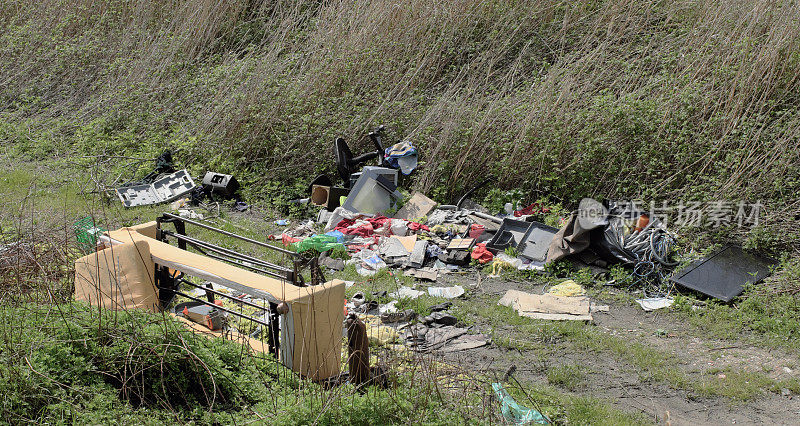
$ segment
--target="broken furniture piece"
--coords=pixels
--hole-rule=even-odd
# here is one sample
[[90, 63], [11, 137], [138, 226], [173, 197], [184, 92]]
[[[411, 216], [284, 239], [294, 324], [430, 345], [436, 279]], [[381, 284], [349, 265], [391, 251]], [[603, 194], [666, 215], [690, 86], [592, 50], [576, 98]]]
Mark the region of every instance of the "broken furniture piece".
[[351, 174], [355, 173], [357, 168], [367, 161], [378, 158], [381, 165], [384, 164], [383, 156], [384, 150], [381, 139], [381, 136], [384, 130], [384, 126], [380, 126], [368, 135], [375, 146], [376, 150], [358, 156], [354, 156], [345, 140], [339, 136], [335, 141], [334, 145], [335, 161], [338, 174], [347, 186], [351, 182]]
[[770, 267], [774, 265], [774, 261], [746, 252], [740, 247], [729, 245], [704, 258], [695, 262], [671, 277], [670, 281], [689, 289], [697, 291], [725, 302], [729, 302], [742, 293], [745, 285], [758, 283], [770, 274]]
[[163, 203], [172, 201], [185, 194], [191, 191], [195, 188], [195, 184], [188, 172], [184, 169], [168, 175], [157, 180], [149, 184], [143, 184], [121, 187], [116, 189], [116, 193], [125, 207], [131, 207]]
[[[158, 221], [112, 231], [100, 238], [109, 247], [76, 260], [75, 298], [97, 306], [114, 309], [138, 308], [158, 312], [168, 308], [175, 295], [180, 295], [192, 301], [203, 303], [229, 315], [234, 315], [262, 326], [266, 331], [266, 343], [250, 338], [246, 339], [252, 348], [275, 354], [280, 362], [305, 377], [319, 380], [339, 374], [345, 283], [339, 279], [306, 287], [299, 270], [304, 263], [299, 254], [277, 247], [165, 213]], [[185, 225], [196, 225], [210, 231], [282, 253], [295, 263], [292, 267], [278, 265], [186, 235]], [[224, 297], [268, 313], [266, 317], [255, 318], [215, 304], [215, 297]], [[185, 277], [193, 277], [230, 288], [265, 301], [261, 304], [239, 299], [212, 288], [191, 282]], [[192, 296], [181, 289], [186, 286], [205, 290], [208, 301]], [[169, 223], [175, 225], [175, 232], [163, 228]], [[312, 267], [312, 282], [315, 275]]]

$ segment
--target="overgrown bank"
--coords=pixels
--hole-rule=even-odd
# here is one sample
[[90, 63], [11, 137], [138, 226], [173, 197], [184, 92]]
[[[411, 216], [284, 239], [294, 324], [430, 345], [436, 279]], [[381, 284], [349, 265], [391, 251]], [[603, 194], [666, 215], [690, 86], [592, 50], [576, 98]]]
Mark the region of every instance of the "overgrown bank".
[[800, 11], [792, 3], [624, 0], [570, 3], [547, 0], [523, 2], [448, 1], [361, 2], [249, 1], [224, 2], [52, 0], [41, 2], [5, 2], [0, 10], [0, 105], [0, 137], [15, 155], [37, 159], [77, 153], [152, 156], [167, 145], [183, 148], [190, 163], [237, 174], [252, 194], [270, 199], [286, 181], [302, 179], [330, 165], [332, 137], [341, 134], [353, 141], [379, 122], [421, 147], [424, 163], [414, 185], [441, 201], [450, 201], [487, 174], [496, 174], [500, 188], [518, 188], [527, 194], [571, 202], [582, 197], [633, 197], [676, 203], [681, 200], [762, 200], [766, 205], [765, 230], [780, 228], [769, 245], [797, 247], [796, 193], [800, 186], [800, 107]]

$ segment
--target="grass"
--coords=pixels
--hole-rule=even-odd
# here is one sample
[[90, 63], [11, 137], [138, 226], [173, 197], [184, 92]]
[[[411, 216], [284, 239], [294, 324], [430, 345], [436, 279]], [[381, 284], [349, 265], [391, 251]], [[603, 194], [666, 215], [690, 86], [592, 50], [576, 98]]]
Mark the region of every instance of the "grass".
[[[422, 166], [411, 184], [441, 202], [451, 202], [482, 177], [493, 174], [498, 180], [477, 195], [495, 194], [513, 201], [546, 199], [570, 209], [582, 196], [633, 197], [662, 201], [727, 199], [768, 202], [767, 231], [779, 239], [755, 238], [765, 246], [796, 248], [798, 227], [792, 221], [798, 177], [796, 141], [800, 32], [795, 24], [799, 12], [790, 5], [749, 0], [737, 5], [703, 0], [688, 3], [609, 0], [575, 5], [552, 0], [515, 3], [455, 0], [433, 5], [419, 0], [323, 3], [311, 1], [197, 3], [184, 1], [48, 2], [11, 2], [0, 7], [1, 82], [0, 139], [9, 145], [8, 155], [22, 159], [63, 158], [68, 152], [82, 168], [99, 162], [113, 170], [97, 177], [108, 184], [121, 171], [143, 171], [147, 164], [104, 160], [111, 156], [153, 157], [168, 145], [178, 149], [193, 175], [208, 169], [237, 174], [249, 198], [259, 197], [280, 206], [302, 187], [295, 184], [322, 171], [333, 172], [332, 160], [320, 161], [335, 136], [342, 135], [359, 150], [369, 145], [363, 134], [378, 123], [388, 124], [390, 141], [406, 137], [422, 150]], [[734, 237], [744, 241], [749, 230], [734, 230]]]
[[[360, 394], [347, 385], [326, 393], [313, 383], [298, 379], [268, 356], [253, 356], [235, 342], [209, 338], [193, 333], [171, 317], [141, 312], [99, 312], [79, 302], [51, 306], [27, 305], [0, 308], [0, 317], [14, 324], [0, 342], [0, 384], [4, 397], [0, 406], [7, 419], [91, 423], [116, 421], [155, 424], [179, 420], [202, 424], [226, 424], [255, 419], [286, 424], [305, 424], [311, 419], [322, 424], [429, 423], [493, 422], [495, 408], [482, 406], [481, 397], [489, 391], [488, 382], [478, 377], [462, 382], [452, 380], [454, 367], [416, 362], [393, 368], [396, 385], [386, 390], [371, 389]], [[626, 424], [644, 424], [643, 416], [627, 414], [598, 399], [565, 394], [548, 387], [535, 386], [511, 391], [515, 395], [531, 395], [531, 402], [558, 424], [590, 424], [598, 418]], [[453, 388], [459, 382], [468, 389]], [[153, 348], [163, 348], [152, 354]]]
[[194, 333], [169, 316], [136, 311], [127, 312], [99, 311], [76, 301], [57, 305], [20, 304], [14, 307], [0, 306], [0, 317], [8, 324], [0, 344], [0, 388], [4, 396], [0, 409], [12, 421], [59, 421], [85, 423], [121, 421], [151, 424], [178, 421], [200, 424], [236, 424], [252, 420], [288, 424], [305, 424], [312, 422], [327, 424], [446, 423], [468, 419], [472, 422], [493, 422], [495, 409], [484, 405], [483, 399], [489, 390], [488, 384], [478, 378], [463, 376], [461, 380], [451, 381], [457, 374], [453, 368], [415, 360], [400, 368], [395, 355], [390, 388], [356, 392], [349, 384], [326, 391], [316, 384], [299, 378], [266, 355], [250, 353], [249, 348], [234, 342]]
[[[702, 334], [706, 336], [731, 340], [744, 340], [751, 344], [762, 347], [795, 350], [800, 348], [795, 337], [800, 330], [800, 322], [797, 315], [800, 310], [796, 294], [765, 291], [763, 287], [754, 287], [747, 290], [741, 298], [732, 305], [728, 305], [709, 301], [699, 302], [691, 297], [680, 297], [676, 299], [675, 310]], [[789, 278], [779, 277], [783, 285], [795, 285]]]
[[[759, 372], [740, 371], [731, 373], [727, 380], [716, 380], [707, 372], [695, 372], [685, 368], [677, 356], [652, 347], [645, 343], [605, 333], [592, 326], [575, 321], [551, 322], [536, 320], [518, 316], [511, 308], [493, 305], [487, 297], [455, 305], [454, 312], [458, 318], [470, 318], [477, 323], [487, 322], [491, 328], [494, 342], [501, 348], [526, 352], [531, 351], [538, 356], [556, 356], [560, 353], [592, 353], [615, 360], [624, 369], [636, 375], [641, 382], [665, 383], [676, 389], [687, 391], [699, 397], [722, 397], [734, 402], [750, 401], [777, 387], [794, 385], [790, 379], [785, 385]], [[549, 383], [561, 385], [569, 389], [579, 386], [586, 373], [578, 365], [566, 365], [548, 368], [546, 374]]]
[[[472, 285], [473, 276], [465, 276], [443, 284], [424, 283], [416, 287], [424, 290], [427, 285], [447, 285], [459, 283], [468, 290], [465, 296], [455, 300], [451, 310], [463, 325], [476, 326], [483, 332], [490, 332], [496, 346], [517, 352], [529, 363], [532, 356], [539, 360], [539, 374], [546, 378], [550, 386], [526, 384], [526, 389], [550, 418], [574, 424], [591, 424], [593, 419], [607, 419], [611, 423], [628, 424], [646, 423], [649, 419], [614, 409], [605, 401], [571, 393], [585, 391], [596, 372], [578, 364], [550, 365], [549, 359], [561, 352], [589, 353], [614, 359], [627, 371], [643, 382], [662, 383], [687, 392], [694, 398], [722, 398], [734, 404], [745, 403], [767, 392], [778, 392], [785, 388], [796, 391], [797, 380], [774, 380], [759, 372], [722, 370], [694, 371], [684, 369], [676, 357], [640, 342], [608, 334], [591, 325], [571, 322], [543, 322], [520, 317], [512, 309], [496, 305], [496, 296], [484, 293]], [[29, 191], [32, 195], [26, 202], [34, 212], [40, 209], [55, 211], [60, 208], [77, 216], [85, 205], [98, 204], [97, 198], [78, 196], [73, 186], [60, 187], [58, 177], [39, 180], [35, 171], [16, 172], [12, 169], [2, 180], [3, 190], [25, 192], [22, 188], [34, 182], [60, 194], [57, 201], [45, 191]], [[400, 406], [424, 404], [425, 410], [453, 406], [447, 395], [442, 399], [425, 399], [412, 392], [393, 395], [377, 394], [366, 400], [343, 397], [342, 404], [369, 405], [352, 415], [334, 410], [324, 418], [333, 421], [370, 416], [395, 421], [405, 418], [403, 408], [385, 404], [384, 398], [394, 398]], [[116, 403], [108, 391], [99, 391], [94, 402], [79, 400], [89, 417], [82, 417], [69, 410], [52, 412], [77, 421], [81, 419], [134, 419], [144, 421], [142, 409], [132, 405], [118, 410], [107, 408]], [[368, 294], [382, 290], [392, 292], [402, 285], [413, 286], [414, 280], [397, 273], [380, 272], [373, 277], [361, 277], [350, 264], [343, 272], [326, 276], [355, 281], [355, 285], [347, 290], [348, 298], [358, 290]], [[216, 221], [216, 226], [260, 239], [278, 230], [270, 221], [251, 216], [245, 217], [229, 216]], [[501, 279], [513, 279], [526, 289], [542, 283], [558, 283], [566, 277], [580, 279], [594, 296], [605, 297], [606, 289], [597, 287], [583, 271], [564, 271], [562, 278], [523, 274], [505, 272]], [[315, 392], [287, 397], [296, 398], [299, 409], [274, 415], [292, 424], [314, 416], [314, 401], [330, 398], [325, 392]], [[103, 208], [107, 217], [118, 216], [107, 223], [131, 224], [154, 218], [160, 211], [159, 207], [125, 210], [111, 204]], [[424, 295], [414, 300], [406, 299], [398, 303], [399, 309], [411, 308], [425, 316], [430, 307], [445, 300]], [[178, 414], [183, 418], [223, 422], [222, 416], [250, 418], [256, 414], [223, 410], [212, 416], [198, 412]], [[478, 413], [473, 410], [482, 404], [476, 401], [465, 413], [478, 419], [493, 415], [494, 408]], [[254, 404], [251, 409], [260, 416], [275, 410]], [[152, 418], [163, 419], [175, 414], [166, 409]], [[41, 217], [43, 222], [57, 223], [64, 219], [59, 217]], [[477, 398], [488, 390], [488, 383], [484, 385], [472, 395]], [[735, 307], [708, 307], [730, 314]], [[443, 418], [431, 415], [430, 422], [439, 423]], [[198, 230], [203, 239], [217, 238]], [[399, 384], [412, 379], [401, 374]], [[220, 239], [214, 241], [223, 245], [234, 243]], [[753, 309], [757, 304], [738, 306]], [[382, 303], [391, 300], [387, 297], [378, 299]], [[719, 373], [726, 374], [726, 379], [719, 379]], [[261, 254], [256, 248], [252, 254]]]
[[[649, 201], [763, 201], [766, 206], [761, 226], [716, 230], [706, 226], [685, 231], [684, 248], [695, 253], [724, 241], [740, 242], [762, 251], [791, 253], [765, 291], [750, 288], [733, 306], [679, 299], [674, 310], [700, 335], [790, 350], [797, 350], [800, 227], [795, 219], [800, 178], [797, 130], [800, 126], [800, 10], [789, 2], [681, 2], [608, 0], [573, 4], [552, 0], [525, 2], [454, 0], [434, 3], [418, 0], [321, 2], [305, 0], [209, 2], [175, 1], [46, 0], [37, 2], [4, 1], [0, 8], [0, 140], [3, 147], [0, 190], [7, 202], [0, 211], [3, 242], [38, 232], [59, 237], [42, 246], [54, 263], [14, 278], [26, 292], [39, 287], [48, 303], [68, 293], [70, 223], [88, 214], [109, 230], [154, 219], [164, 207], [126, 209], [90, 191], [144, 175], [163, 148], [177, 149], [176, 159], [196, 177], [209, 170], [236, 174], [246, 199], [267, 217], [302, 216], [303, 209], [286, 201], [303, 195], [308, 178], [334, 169], [329, 143], [341, 134], [359, 154], [370, 144], [363, 135], [376, 124], [387, 124], [390, 140], [407, 139], [420, 149], [420, 168], [401, 185], [446, 203], [455, 202], [468, 187], [492, 174], [497, 180], [474, 195], [495, 211], [507, 202], [543, 201], [559, 208], [540, 219], [552, 225], [581, 198], [639, 198]], [[535, 322], [521, 317], [470, 287], [452, 310], [463, 324], [489, 328], [498, 347], [546, 357], [552, 348], [614, 357], [643, 381], [662, 382], [702, 397], [716, 396], [745, 402], [769, 387], [797, 388], [797, 382], [771, 382], [759, 372], [726, 372], [722, 382], [712, 373], [683, 372], [674, 356], [583, 324]], [[296, 411], [278, 414], [268, 403], [258, 402], [246, 412], [189, 412], [182, 415], [199, 423], [236, 422], [269, 413], [264, 422], [370, 423], [374, 421], [458, 422], [459, 405], [408, 386], [395, 394], [348, 395], [345, 404], [321, 392], [285, 396]], [[148, 412], [120, 403], [114, 389], [73, 383], [66, 387], [40, 380], [33, 368], [15, 364], [15, 372], [42, 395], [56, 396], [62, 402], [13, 410], [57, 422], [96, 423], [174, 422], [173, 411]], [[619, 424], [637, 424], [641, 419], [610, 408], [606, 403], [544, 387], [534, 392], [550, 416], [571, 424], [590, 424], [598, 418]], [[506, 271], [501, 276], [528, 286], [569, 276], [587, 287], [591, 296], [631, 305], [631, 295], [598, 288], [587, 271], [554, 270], [551, 278]], [[259, 239], [278, 230], [262, 217], [223, 215], [214, 225]], [[382, 272], [366, 280], [349, 267], [338, 276], [358, 282], [348, 293], [396, 289], [414, 281]], [[567, 388], [596, 373], [564, 366], [548, 373], [555, 384]], [[397, 304], [424, 314], [442, 299], [425, 296]], [[235, 243], [200, 230], [193, 234], [224, 246]], [[630, 282], [623, 270], [612, 269], [611, 276], [623, 288]], [[250, 253], [278, 261], [273, 252], [236, 246]], [[433, 411], [450, 409], [457, 414], [443, 419]], [[328, 402], [350, 408], [322, 409]], [[26, 395], [24, 386], [10, 394]]]
[[658, 423], [640, 413], [628, 413], [612, 406], [608, 402], [598, 398], [589, 397], [576, 395], [568, 392], [564, 392], [553, 386], [545, 385], [539, 385], [523, 389], [515, 386], [507, 386], [506, 389], [519, 404], [527, 407], [536, 409], [544, 414], [555, 424], [593, 425], [598, 423], [618, 425], [649, 425]]
[[560, 386], [572, 391], [576, 390], [584, 384], [585, 376], [585, 367], [580, 365], [563, 365], [550, 368], [547, 372], [547, 379], [549, 384]]

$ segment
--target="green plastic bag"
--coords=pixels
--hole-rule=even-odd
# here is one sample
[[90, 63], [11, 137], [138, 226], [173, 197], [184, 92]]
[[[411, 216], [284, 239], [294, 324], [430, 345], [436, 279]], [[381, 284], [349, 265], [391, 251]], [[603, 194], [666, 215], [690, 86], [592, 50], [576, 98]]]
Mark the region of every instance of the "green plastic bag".
[[544, 424], [550, 424], [549, 420], [538, 411], [521, 406], [508, 394], [501, 383], [493, 383], [492, 386], [496, 396], [501, 403], [501, 412], [506, 421], [512, 424], [519, 425], [523, 425], [531, 423]]
[[291, 245], [294, 250], [299, 253], [313, 249], [319, 252], [323, 252], [340, 247], [344, 248], [343, 244], [337, 242], [337, 237], [326, 235], [314, 235]]

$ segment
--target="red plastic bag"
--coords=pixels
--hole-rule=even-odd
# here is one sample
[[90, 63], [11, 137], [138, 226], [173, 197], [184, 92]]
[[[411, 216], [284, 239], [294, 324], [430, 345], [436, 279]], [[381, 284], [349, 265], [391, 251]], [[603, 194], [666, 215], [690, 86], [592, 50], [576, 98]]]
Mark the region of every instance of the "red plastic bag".
[[473, 224], [470, 226], [469, 233], [469, 237], [475, 239], [476, 239], [482, 235], [485, 230], [485, 226], [478, 224]]
[[489, 262], [493, 260], [494, 255], [486, 248], [486, 243], [478, 243], [474, 248], [471, 253], [471, 257], [479, 262], [479, 263], [484, 264]]

